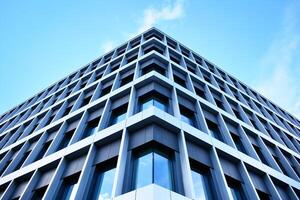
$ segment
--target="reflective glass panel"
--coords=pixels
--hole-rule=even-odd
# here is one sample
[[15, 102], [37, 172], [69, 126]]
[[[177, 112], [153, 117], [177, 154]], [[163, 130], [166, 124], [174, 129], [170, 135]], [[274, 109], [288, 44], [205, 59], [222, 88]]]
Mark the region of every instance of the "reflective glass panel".
[[97, 127], [87, 127], [87, 137], [93, 135], [97, 132], [96, 129], [97, 131]]
[[151, 152], [136, 159], [135, 166], [135, 189], [154, 183], [171, 190], [173, 187], [172, 182], [171, 161], [166, 157], [158, 153], [151, 151]]
[[160, 155], [161, 154], [154, 153], [154, 183], [171, 190], [172, 188], [171, 176], [170, 167], [170, 163], [169, 159]]
[[153, 100], [151, 99], [147, 101], [143, 103], [142, 102], [141, 109], [141, 110], [145, 110], [149, 108], [153, 105]]
[[192, 178], [194, 186], [195, 196], [196, 199], [199, 200], [205, 200], [212, 199], [211, 196], [211, 192], [209, 187], [209, 183], [205, 174], [200, 173], [192, 170]]
[[115, 172], [115, 168], [114, 168], [107, 171], [101, 173], [98, 178], [96, 188], [97, 188], [95, 192], [95, 197], [97, 197], [93, 199], [98, 200], [106, 200], [111, 199], [111, 195], [113, 184]]
[[154, 100], [154, 105], [155, 107], [161, 109], [159, 110], [167, 111], [167, 106], [163, 103], [157, 100]]
[[152, 152], [145, 155], [138, 158], [137, 157], [136, 164], [136, 171], [135, 184], [135, 188], [139, 188], [152, 183], [152, 178], [153, 174], [152, 167], [153, 165]]
[[237, 189], [239, 188], [229, 187], [233, 198], [235, 200], [243, 200], [242, 196], [239, 190]]
[[126, 112], [117, 116], [114, 117], [116, 118], [113, 118], [112, 124], [115, 124], [120, 122], [124, 120], [126, 116]]
[[70, 184], [69, 184], [65, 186], [65, 190], [63, 194], [63, 197], [60, 199], [69, 200], [75, 199], [75, 195], [78, 185], [78, 183], [72, 183]]
[[181, 120], [184, 121], [184, 122], [189, 124], [193, 126], [194, 124], [192, 119], [184, 115], [181, 115]]
[[155, 106], [155, 107], [164, 111], [167, 111], [167, 106], [163, 103], [156, 99], [150, 99], [144, 102], [142, 102], [141, 107], [141, 111], [144, 110], [145, 110], [151, 107], [151, 106]]

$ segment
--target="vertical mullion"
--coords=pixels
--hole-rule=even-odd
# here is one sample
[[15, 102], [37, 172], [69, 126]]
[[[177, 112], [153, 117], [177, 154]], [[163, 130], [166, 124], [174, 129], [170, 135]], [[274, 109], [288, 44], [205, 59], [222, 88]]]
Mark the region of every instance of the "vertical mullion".
[[155, 173], [154, 175], [155, 171], [154, 173], [154, 152], [153, 149], [151, 155], [152, 153], [152, 184], [155, 183], [154, 180]]

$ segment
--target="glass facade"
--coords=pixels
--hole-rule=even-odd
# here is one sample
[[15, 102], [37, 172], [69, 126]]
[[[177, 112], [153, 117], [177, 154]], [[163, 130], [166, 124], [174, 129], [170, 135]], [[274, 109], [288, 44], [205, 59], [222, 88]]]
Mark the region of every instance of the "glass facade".
[[88, 124], [85, 131], [86, 137], [93, 135], [97, 132], [97, 124]]
[[69, 178], [71, 179], [66, 178], [63, 182], [61, 188], [60, 192], [59, 192], [57, 200], [73, 200], [75, 197], [76, 191], [78, 187], [78, 179], [76, 178]]
[[150, 98], [145, 100], [141, 102], [141, 106], [140, 110], [143, 111], [141, 110], [145, 110], [153, 106], [157, 108], [158, 108], [163, 111], [167, 111], [167, 107], [166, 103], [160, 101], [160, 100], [153, 97], [154, 98]]
[[135, 176], [134, 185], [134, 189], [135, 189], [154, 183], [166, 188], [172, 190], [172, 169], [171, 165], [172, 165], [170, 158], [168, 156], [164, 155], [160, 152], [152, 150], [145, 154], [140, 156], [135, 159], [135, 165], [134, 172]]
[[230, 193], [234, 200], [245, 200], [246, 198], [243, 192], [241, 184], [239, 181], [231, 179], [232, 178], [227, 178], [227, 182]]
[[180, 108], [181, 120], [188, 124], [193, 125], [191, 126], [195, 126], [195, 117], [193, 111], [192, 111], [185, 107], [180, 105]]
[[98, 200], [107, 200], [111, 199], [112, 189], [114, 180], [115, 172], [115, 168], [111, 169], [109, 169], [105, 171], [96, 171], [95, 175], [94, 173], [95, 180], [96, 179], [94, 184], [91, 188], [93, 189], [90, 192], [90, 193], [92, 197], [91, 199]]
[[211, 200], [213, 199], [213, 195], [210, 186], [210, 182], [208, 174], [208, 172], [203, 172], [192, 170], [192, 178], [194, 187], [195, 197], [196, 200]]
[[113, 125], [118, 123], [124, 120], [125, 120], [127, 112], [127, 105], [124, 105], [120, 107], [115, 109], [114, 111], [113, 109], [111, 116], [111, 120], [110, 125]]

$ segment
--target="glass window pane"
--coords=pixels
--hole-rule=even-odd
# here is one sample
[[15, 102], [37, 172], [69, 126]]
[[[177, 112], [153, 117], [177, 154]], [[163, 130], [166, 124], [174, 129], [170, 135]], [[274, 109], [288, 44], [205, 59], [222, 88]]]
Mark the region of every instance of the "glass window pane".
[[154, 183], [171, 190], [172, 188], [171, 176], [170, 163], [169, 159], [160, 155], [161, 154], [154, 153]]
[[75, 184], [71, 186], [69, 192], [70, 190], [70, 192], [66, 199], [71, 199], [69, 200], [75, 199], [76, 192], [78, 187], [78, 183]]
[[143, 103], [142, 102], [141, 109], [141, 110], [145, 110], [149, 108], [153, 105], [153, 100], [151, 99], [147, 101]]
[[242, 200], [243, 199], [241, 194], [239, 190], [237, 189], [239, 188], [229, 187], [233, 198], [235, 200]]
[[75, 197], [76, 188], [78, 187], [78, 183], [71, 183], [67, 185], [66, 185], [61, 199], [68, 200], [74, 199]]
[[141, 187], [152, 183], [152, 174], [153, 158], [153, 154], [152, 152], [150, 153], [138, 158], [136, 161], [135, 182], [135, 187], [136, 189]]
[[124, 113], [119, 115], [114, 118], [112, 124], [115, 124], [120, 122], [124, 120], [126, 116], [126, 112]]
[[115, 172], [115, 168], [113, 169], [111, 169], [100, 174], [97, 181], [97, 190], [95, 191], [96, 197], [95, 199], [98, 200], [107, 200], [111, 198], [111, 195], [113, 184]]
[[157, 100], [154, 100], [154, 106], [164, 111], [167, 111], [167, 108], [165, 104]]
[[86, 133], [87, 137], [95, 134], [97, 129], [97, 127], [88, 127], [87, 130], [87, 135]]
[[184, 115], [181, 115], [181, 120], [184, 121], [184, 122], [189, 124], [193, 126], [194, 124], [193, 125], [193, 120], [190, 118]]
[[209, 182], [204, 174], [199, 173], [192, 170], [192, 177], [194, 186], [195, 196], [197, 200], [205, 200], [212, 199], [211, 194], [211, 192], [209, 186]]

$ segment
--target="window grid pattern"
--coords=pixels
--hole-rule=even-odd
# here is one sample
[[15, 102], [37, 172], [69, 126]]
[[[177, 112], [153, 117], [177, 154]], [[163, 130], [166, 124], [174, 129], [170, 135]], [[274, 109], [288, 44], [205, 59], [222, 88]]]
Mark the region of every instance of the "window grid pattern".
[[[95, 156], [95, 144], [102, 139], [102, 135], [127, 134], [127, 122], [142, 113], [133, 111], [140, 108], [138, 98], [141, 85], [150, 85], [153, 81], [158, 82], [172, 94], [166, 109], [148, 108], [140, 112], [146, 112], [152, 109], [161, 117], [160, 113], [165, 112], [173, 119], [182, 125], [181, 130], [184, 135], [193, 135], [199, 134], [213, 136], [212, 142], [206, 141], [212, 150], [211, 157], [219, 162], [220, 152], [224, 151], [223, 146], [230, 149], [229, 157], [241, 160], [241, 166], [240, 173], [247, 173], [246, 180], [251, 185], [246, 185], [256, 198], [262, 194], [257, 189], [250, 175], [250, 168], [261, 172], [261, 167], [256, 168], [258, 164], [268, 169], [265, 173], [267, 183], [278, 192], [275, 194], [281, 196], [280, 187], [287, 188], [291, 197], [296, 197], [300, 190], [300, 157], [299, 120], [292, 116], [233, 77], [167, 35], [158, 30], [153, 28], [94, 61], [43, 91], [0, 117], [0, 177], [0, 194], [3, 198], [16, 196], [14, 188], [19, 185], [26, 183], [20, 196], [26, 196], [25, 191], [30, 191], [34, 188], [33, 183], [41, 178], [40, 170], [53, 165], [49, 157], [54, 154], [58, 154], [55, 161], [58, 167], [54, 169], [56, 175], [49, 183], [46, 190], [42, 188], [45, 195], [50, 195], [49, 190], [56, 187], [52, 182], [56, 179], [62, 179], [61, 174], [66, 173], [72, 154], [77, 151], [83, 152], [86, 158], [83, 162], [92, 162]], [[165, 73], [160, 73], [154, 70], [143, 73], [143, 68], [151, 62], [164, 67]], [[188, 109], [194, 112], [194, 117], [190, 117], [188, 123], [182, 120], [180, 108], [182, 104]], [[122, 116], [127, 120], [113, 120], [115, 111], [126, 105], [126, 109]], [[91, 120], [96, 127], [91, 134], [85, 135], [84, 131]], [[116, 178], [113, 185], [115, 193], [111, 196], [118, 196], [123, 192], [116, 192], [119, 185]], [[220, 163], [217, 169], [219, 173], [226, 174]], [[83, 143], [85, 148], [77, 149], [76, 143]], [[212, 124], [217, 131], [218, 137], [212, 134]], [[194, 198], [193, 193], [185, 192], [186, 197]], [[87, 169], [82, 168], [80, 176], [84, 176]], [[20, 171], [27, 171], [26, 175], [19, 177]], [[58, 153], [70, 149], [69, 153], [59, 155]], [[37, 166], [35, 170], [29, 172], [30, 166]], [[224, 174], [223, 183], [229, 187]], [[240, 153], [247, 158], [239, 157], [237, 153]], [[79, 183], [76, 188], [85, 187]]]

